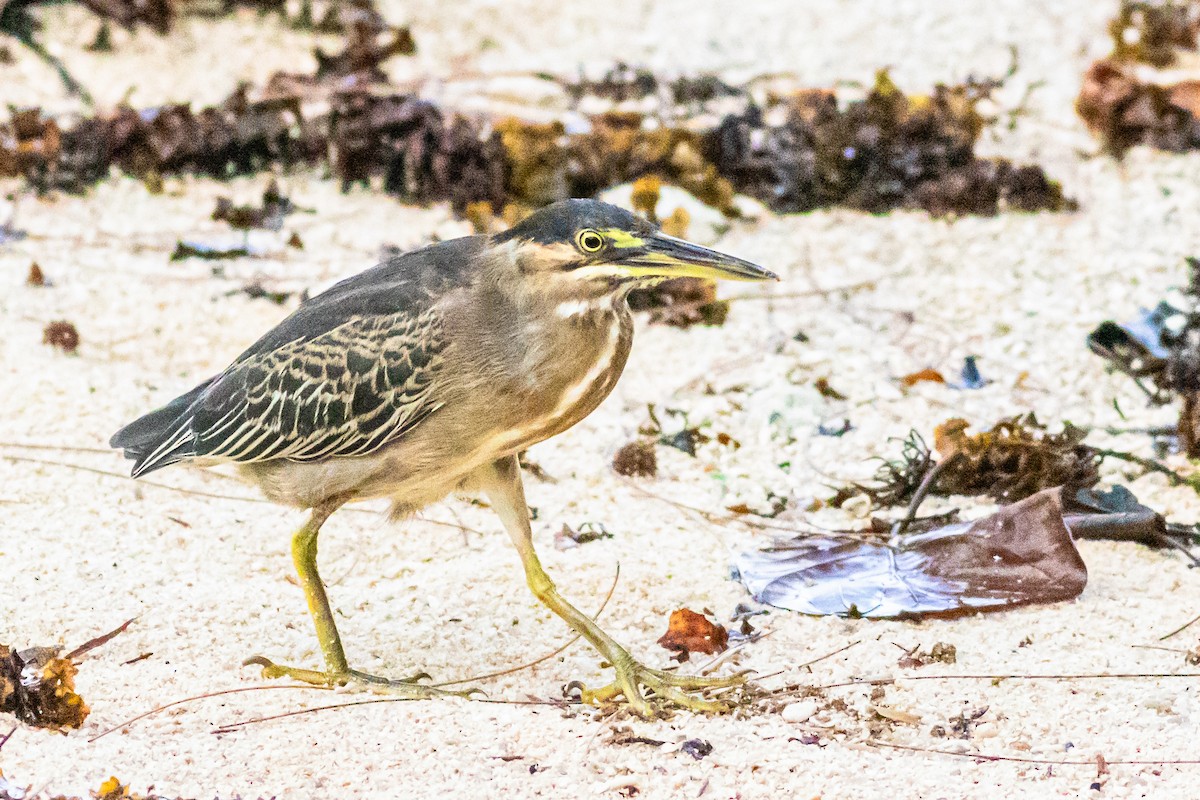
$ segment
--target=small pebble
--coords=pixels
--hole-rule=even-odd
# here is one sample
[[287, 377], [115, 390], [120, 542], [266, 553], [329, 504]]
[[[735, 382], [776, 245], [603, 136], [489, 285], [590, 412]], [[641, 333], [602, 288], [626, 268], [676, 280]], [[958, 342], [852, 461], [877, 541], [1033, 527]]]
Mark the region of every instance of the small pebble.
[[782, 710], [781, 715], [784, 720], [791, 723], [801, 723], [806, 721], [816, 713], [818, 709], [817, 703], [810, 701], [799, 701], [788, 705]]

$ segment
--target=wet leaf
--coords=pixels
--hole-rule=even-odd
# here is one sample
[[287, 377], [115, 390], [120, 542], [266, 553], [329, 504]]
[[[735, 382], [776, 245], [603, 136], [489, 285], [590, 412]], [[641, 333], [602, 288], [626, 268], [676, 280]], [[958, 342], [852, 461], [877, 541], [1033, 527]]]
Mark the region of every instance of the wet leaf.
[[671, 613], [668, 625], [668, 631], [658, 640], [658, 644], [666, 649], [675, 651], [677, 660], [686, 661], [690, 652], [713, 654], [722, 652], [727, 648], [728, 634], [725, 628], [714, 623], [705, 616], [684, 607]]
[[929, 532], [900, 537], [894, 541], [826, 536], [805, 537], [762, 551], [741, 554], [734, 565], [740, 579], [757, 601], [809, 614], [889, 618], [934, 615], [953, 615], [1070, 599], [1078, 595], [1087, 583], [1087, 571], [1064, 521], [1059, 490], [1046, 490], [1006, 507], [991, 516], [972, 523], [955, 523]]

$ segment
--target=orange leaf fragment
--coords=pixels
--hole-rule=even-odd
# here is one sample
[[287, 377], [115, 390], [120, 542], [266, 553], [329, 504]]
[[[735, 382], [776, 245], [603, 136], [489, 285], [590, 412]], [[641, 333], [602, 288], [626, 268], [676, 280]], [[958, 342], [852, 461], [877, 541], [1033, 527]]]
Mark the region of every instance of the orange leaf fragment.
[[671, 613], [667, 632], [658, 640], [658, 644], [667, 649], [679, 652], [684, 661], [688, 652], [697, 652], [711, 655], [722, 652], [727, 648], [728, 632], [722, 627], [715, 624], [703, 615], [686, 608], [681, 608]]
[[946, 383], [944, 376], [938, 371], [932, 368], [926, 368], [915, 372], [911, 373], [900, 378], [901, 384], [906, 388], [911, 387], [921, 382]]

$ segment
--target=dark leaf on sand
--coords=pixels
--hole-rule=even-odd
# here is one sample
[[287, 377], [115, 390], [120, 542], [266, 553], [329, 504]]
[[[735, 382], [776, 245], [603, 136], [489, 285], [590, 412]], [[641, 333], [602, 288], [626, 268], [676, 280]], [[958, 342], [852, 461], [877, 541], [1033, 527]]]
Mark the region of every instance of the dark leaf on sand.
[[925, 533], [903, 536], [891, 541], [825, 536], [805, 537], [762, 551], [742, 554], [734, 564], [740, 579], [757, 601], [810, 614], [849, 616], [854, 609], [865, 618], [890, 618], [926, 615], [951, 615], [1065, 600], [1077, 596], [1087, 583], [1087, 571], [1064, 521], [1059, 490], [1046, 490], [1002, 509], [992, 516], [970, 523], [957, 523]]
[[670, 615], [667, 633], [658, 640], [659, 645], [669, 650], [675, 651], [677, 660], [686, 661], [690, 652], [697, 652], [711, 655], [722, 652], [727, 648], [728, 634], [724, 627], [716, 624], [703, 615], [682, 607]]

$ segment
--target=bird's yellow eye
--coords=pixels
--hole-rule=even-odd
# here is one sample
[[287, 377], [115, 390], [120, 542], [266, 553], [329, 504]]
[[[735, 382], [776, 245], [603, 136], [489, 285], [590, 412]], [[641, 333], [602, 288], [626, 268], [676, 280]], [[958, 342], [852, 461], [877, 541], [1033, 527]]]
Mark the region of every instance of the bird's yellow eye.
[[604, 237], [598, 232], [592, 229], [584, 229], [577, 234], [576, 239], [577, 246], [582, 252], [589, 253], [595, 253], [599, 251], [604, 247], [605, 241]]

